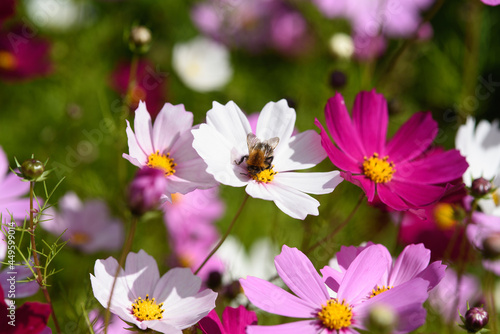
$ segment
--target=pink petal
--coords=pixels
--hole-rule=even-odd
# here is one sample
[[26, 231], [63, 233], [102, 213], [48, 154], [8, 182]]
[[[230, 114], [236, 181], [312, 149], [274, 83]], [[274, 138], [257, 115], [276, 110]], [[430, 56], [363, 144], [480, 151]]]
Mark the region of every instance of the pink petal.
[[281, 254], [275, 257], [275, 265], [279, 275], [286, 285], [299, 297], [304, 300], [307, 300], [316, 305], [321, 305], [327, 301], [330, 298], [324, 283], [309, 259], [300, 251], [296, 248], [291, 248], [285, 245], [283, 245]]
[[251, 326], [247, 327], [247, 334], [290, 334], [294, 333], [307, 334], [314, 334], [323, 333], [324, 327], [320, 325], [319, 320], [307, 320], [305, 321], [300, 321], [284, 324], [272, 326]]
[[386, 149], [386, 153], [389, 157], [389, 160], [394, 162], [397, 167], [400, 161], [410, 160], [418, 156], [428, 148], [436, 136], [438, 131], [437, 122], [433, 120], [430, 112], [420, 112], [413, 115], [408, 121], [404, 123], [388, 143]]
[[223, 329], [222, 323], [221, 322], [215, 310], [215, 309], [211, 311], [210, 311], [208, 315], [199, 321], [198, 325], [203, 333], [206, 334], [228, 334]]
[[8, 172], [9, 168], [9, 164], [8, 159], [1, 145], [0, 147], [0, 182], [2, 181], [6, 173]]
[[[137, 160], [139, 164], [135, 164], [136, 166], [140, 167], [146, 164], [148, 160], [148, 153], [144, 152], [144, 151], [140, 145], [136, 136], [130, 127], [130, 123], [126, 119], [127, 125], [126, 132], [128, 140], [129, 155], [125, 154], [122, 156], [134, 164], [134, 162], [131, 159]], [[154, 153], [151, 151], [149, 151], [149, 154]]]
[[401, 284], [414, 278], [428, 266], [430, 259], [430, 250], [426, 249], [423, 244], [413, 245], [413, 244], [405, 247], [405, 248], [401, 253], [396, 260], [389, 278], [388, 286], [396, 286]]
[[366, 195], [369, 202], [372, 202], [375, 196], [375, 182], [372, 181], [364, 175], [353, 175], [352, 173], [348, 172], [341, 172], [341, 177], [345, 179], [346, 181], [350, 182], [359, 187], [362, 188]]
[[425, 269], [416, 276], [422, 278], [428, 282], [429, 282], [428, 291], [432, 290], [443, 278], [444, 277], [447, 266], [442, 264], [441, 261], [436, 261], [432, 263]]
[[2, 190], [0, 194], [0, 200], [8, 198], [19, 197], [29, 193], [29, 182], [21, 181], [20, 177], [13, 173], [8, 173], [6, 177], [0, 182]]
[[298, 318], [309, 318], [315, 316], [320, 305], [314, 304], [306, 300], [301, 299], [291, 294], [269, 282], [265, 280], [249, 276], [245, 279], [239, 279], [240, 283], [248, 299], [257, 307], [267, 312], [279, 315]]
[[339, 272], [328, 266], [325, 266], [324, 268], [320, 270], [321, 274], [322, 274], [324, 283], [331, 289], [336, 292], [337, 292], [341, 281], [342, 281], [344, 274], [345, 273]]
[[171, 147], [172, 143], [176, 140], [180, 133], [187, 131], [191, 128], [193, 121], [193, 115], [191, 112], [187, 112], [182, 104], [175, 106], [167, 102], [156, 117], [153, 128], [153, 137], [154, 151], [158, 150], [161, 152]]
[[365, 152], [357, 132], [352, 123], [343, 98], [341, 94], [336, 93], [335, 96], [329, 99], [325, 108], [325, 116], [327, 127], [334, 141], [340, 149], [354, 161], [362, 161], [364, 156], [373, 154], [370, 152]]
[[393, 180], [385, 184], [389, 189], [396, 194], [403, 198], [405, 201], [410, 203], [413, 207], [420, 208], [434, 203], [441, 199], [445, 193], [446, 188], [442, 187], [424, 184], [416, 184], [397, 181]]
[[222, 316], [225, 330], [227, 334], [244, 334], [247, 332], [245, 330], [247, 326], [252, 325], [256, 325], [258, 320], [255, 312], [247, 310], [245, 307], [240, 305], [238, 308], [226, 307], [223, 312]]
[[400, 211], [408, 210], [410, 207], [398, 194], [394, 192], [385, 184], [379, 184], [377, 187], [377, 193], [383, 203], [395, 210]]
[[373, 153], [377, 153], [382, 156], [385, 156], [385, 146], [388, 118], [387, 103], [382, 94], [378, 94], [373, 90], [369, 92], [360, 92], [356, 97], [352, 112], [352, 118], [354, 126], [364, 146], [364, 150], [370, 157]]

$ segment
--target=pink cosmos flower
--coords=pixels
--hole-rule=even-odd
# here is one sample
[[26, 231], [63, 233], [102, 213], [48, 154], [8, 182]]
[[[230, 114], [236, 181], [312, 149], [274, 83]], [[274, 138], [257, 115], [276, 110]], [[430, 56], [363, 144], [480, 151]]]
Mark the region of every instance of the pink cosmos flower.
[[[127, 323], [123, 322], [120, 318], [113, 314], [111, 315], [110, 321], [107, 328], [107, 333], [112, 334], [130, 334], [131, 332], [125, 328], [131, 327]], [[105, 334], [105, 322], [103, 317], [98, 314], [100, 313], [96, 310], [91, 310], [88, 315], [89, 319], [93, 325], [93, 329], [95, 334]]]
[[[500, 238], [500, 217], [486, 214], [479, 212], [474, 212], [472, 218], [473, 223], [469, 224], [467, 227], [466, 233], [469, 240], [476, 249], [483, 252], [485, 251], [485, 241], [490, 238]], [[494, 258], [489, 258], [485, 256], [482, 261], [483, 266], [485, 269], [494, 273], [500, 276], [500, 260], [498, 257]]]
[[[17, 264], [14, 269], [6, 268], [0, 272], [0, 285], [6, 295], [0, 296], [0, 298], [7, 299], [12, 299], [25, 298], [33, 295], [37, 293], [39, 289], [39, 285], [33, 278], [33, 274], [31, 270], [26, 266]], [[15, 278], [15, 293], [9, 296], [12, 282], [11, 279], [13, 275]], [[28, 282], [19, 282], [27, 279], [30, 276], [32, 280]]]
[[447, 183], [460, 178], [469, 165], [457, 150], [444, 151], [438, 150], [428, 150], [438, 131], [437, 124], [432, 118], [430, 112], [421, 112], [414, 115], [399, 129], [391, 140], [386, 140], [388, 121], [387, 104], [383, 96], [373, 91], [359, 93], [354, 101], [352, 120], [349, 116], [343, 97], [338, 93], [328, 101], [325, 110], [326, 123], [332, 137], [337, 146], [333, 144], [320, 122], [316, 120], [316, 124], [321, 130], [322, 144], [332, 162], [343, 171], [340, 175], [348, 181], [362, 188], [367, 196], [369, 202], [373, 202], [376, 198], [394, 210], [405, 210], [424, 207], [436, 202], [446, 193]]
[[[236, 187], [245, 187], [246, 192], [252, 197], [273, 201], [285, 213], [293, 218], [304, 219], [308, 214], [318, 215], [319, 202], [308, 194], [324, 194], [332, 192], [342, 180], [338, 171], [319, 173], [302, 173], [294, 171], [313, 167], [324, 159], [326, 154], [321, 145], [321, 140], [318, 134], [311, 129], [293, 136], [296, 114], [294, 109], [289, 107], [285, 100], [268, 103], [260, 113], [256, 131], [254, 136], [247, 117], [232, 100], [224, 106], [214, 101], [212, 109], [207, 112], [207, 123], [192, 131], [194, 138], [193, 146], [207, 164], [207, 172], [213, 175], [216, 180], [224, 184]], [[250, 163], [250, 153], [255, 153], [255, 166]]]
[[59, 200], [59, 213], [54, 210], [47, 210], [44, 217], [41, 222], [43, 228], [57, 236], [62, 235], [62, 240], [69, 240], [68, 245], [72, 246], [86, 253], [93, 253], [104, 250], [109, 251], [117, 250], [122, 246], [124, 238], [124, 232], [123, 223], [117, 219], [111, 217], [107, 206], [105, 202], [100, 200], [90, 200], [82, 203], [76, 194], [72, 192], [68, 192]]
[[128, 205], [132, 212], [137, 215], [141, 215], [151, 210], [154, 210], [158, 208], [164, 190], [166, 186], [167, 181], [162, 170], [154, 168], [144, 167], [138, 170], [134, 178], [131, 182], [128, 189]]
[[[141, 330], [152, 329], [159, 332], [169, 334], [181, 334], [182, 330], [194, 325], [214, 308], [217, 294], [207, 289], [201, 290], [201, 279], [193, 275], [189, 269], [181, 268], [173, 268], [161, 277], [155, 260], [141, 249], [138, 253], [128, 253], [124, 269], [120, 269], [110, 307], [111, 312], [123, 320], [136, 326]], [[90, 275], [94, 295], [103, 307], [107, 308], [115, 273], [119, 263], [110, 256], [107, 260], [96, 260], [94, 275]]]
[[193, 113], [185, 111], [183, 104], [175, 106], [167, 102], [158, 115], [153, 125], [145, 103], [141, 101], [135, 113], [134, 127], [135, 134], [127, 120], [127, 132], [129, 153], [122, 156], [136, 166], [141, 168], [145, 166], [162, 169], [168, 181], [162, 201], [172, 201], [171, 194], [176, 193], [185, 194], [198, 188], [207, 189], [217, 185], [212, 176], [205, 172], [206, 164], [192, 147], [193, 137], [190, 131], [193, 123]]
[[[21, 181], [21, 180], [16, 174], [8, 172], [9, 168], [9, 163], [6, 155], [1, 146], [0, 147], [0, 213], [2, 222], [5, 223], [10, 221], [11, 217], [18, 221], [23, 221], [29, 212], [30, 206], [29, 198], [22, 198], [20, 197], [29, 193], [29, 183]], [[4, 252], [0, 251], [0, 255]], [[3, 235], [0, 236], [3, 240]]]
[[357, 329], [366, 330], [365, 321], [372, 307], [380, 303], [392, 308], [398, 316], [398, 324], [395, 333], [406, 333], [419, 327], [425, 322], [426, 313], [422, 305], [427, 298], [428, 282], [420, 278], [413, 279], [368, 299], [377, 284], [387, 271], [390, 261], [384, 254], [384, 247], [377, 245], [370, 246], [359, 254], [347, 269], [338, 287], [336, 296], [330, 295], [323, 281], [326, 277], [321, 278], [308, 258], [301, 252], [295, 248], [290, 248], [284, 245], [281, 254], [275, 258], [276, 269], [284, 282], [296, 296], [264, 280], [250, 276], [240, 281], [246, 295], [253, 304], [265, 311], [283, 316], [307, 319], [300, 321], [274, 326], [248, 326], [247, 334], [262, 333], [284, 334], [289, 333], [305, 333], [309, 334], [330, 333], [352, 334], [358, 333]]
[[[167, 80], [165, 74], [158, 72], [154, 64], [145, 59], [141, 59], [137, 64], [136, 83], [132, 90], [132, 98], [130, 108], [135, 110], [138, 106], [140, 101], [144, 101], [148, 106], [148, 110], [151, 114], [151, 118], [155, 119], [163, 106], [164, 101], [166, 100]], [[130, 76], [130, 63], [120, 63], [113, 72], [111, 84], [112, 88], [124, 96], [127, 92]]]
[[198, 325], [201, 330], [204, 334], [246, 334], [246, 330], [247, 326], [257, 324], [257, 317], [255, 312], [247, 310], [243, 305], [236, 308], [228, 307], [224, 309], [222, 316], [222, 323], [220, 320], [215, 310], [212, 310], [205, 318], [201, 319]]
[[18, 80], [29, 79], [49, 74], [53, 68], [49, 58], [50, 48], [50, 44], [48, 41], [32, 36], [33, 32], [30, 33], [30, 38], [26, 37], [25, 27], [17, 27], [9, 31], [0, 33], [0, 78], [10, 80]]
[[481, 0], [483, 3], [491, 6], [495, 6], [500, 5], [500, 0]]
[[[393, 288], [416, 278], [421, 278], [429, 282], [428, 290], [433, 289], [441, 280], [444, 277], [446, 266], [441, 264], [441, 261], [436, 261], [430, 264], [431, 251], [427, 249], [421, 244], [416, 245], [408, 245], [397, 258], [393, 265], [391, 255], [385, 246], [379, 244], [384, 256], [390, 264], [385, 274], [377, 284], [377, 288], [373, 290], [373, 296]], [[364, 247], [356, 247], [352, 246], [348, 247], [342, 246], [341, 251], [335, 254], [341, 271], [335, 270], [329, 266], [325, 266], [321, 271], [324, 278], [328, 278], [324, 281], [332, 290], [337, 291], [343, 276], [355, 258], [367, 248], [371, 246], [371, 243]]]

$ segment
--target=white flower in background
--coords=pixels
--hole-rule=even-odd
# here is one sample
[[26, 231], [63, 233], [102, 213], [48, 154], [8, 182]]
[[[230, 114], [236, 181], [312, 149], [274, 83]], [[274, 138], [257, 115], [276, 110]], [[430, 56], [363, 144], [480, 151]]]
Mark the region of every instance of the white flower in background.
[[351, 58], [355, 50], [354, 44], [353, 40], [350, 35], [343, 33], [336, 33], [330, 38], [329, 42], [329, 46], [332, 53], [336, 56], [347, 59]]
[[217, 184], [211, 175], [205, 172], [206, 166], [205, 162], [201, 159], [192, 146], [193, 136], [191, 132], [193, 120], [193, 114], [185, 110], [184, 105], [174, 105], [166, 103], [156, 118], [153, 125], [145, 103], [141, 101], [135, 112], [134, 132], [127, 119], [127, 131], [129, 154], [123, 154], [123, 157], [139, 168], [146, 166], [163, 170], [167, 179], [167, 185], [162, 200], [172, 202], [171, 194], [176, 193], [185, 194], [196, 189], [209, 189]]
[[[473, 180], [482, 177], [488, 180], [493, 180], [494, 187], [500, 188], [500, 132], [498, 119], [491, 123], [485, 120], [481, 120], [475, 128], [475, 118], [469, 117], [464, 125], [460, 126], [457, 132], [455, 143], [456, 147], [467, 160], [469, 167], [463, 175], [463, 180], [466, 185], [470, 187]], [[500, 216], [500, 205], [499, 201], [500, 195], [498, 188], [490, 199], [479, 200], [479, 204], [485, 213]]]
[[283, 212], [296, 219], [303, 219], [308, 215], [318, 215], [319, 202], [307, 194], [324, 194], [332, 192], [342, 180], [338, 171], [319, 173], [304, 173], [291, 171], [314, 167], [326, 157], [326, 153], [321, 144], [320, 136], [312, 129], [293, 136], [296, 114], [294, 109], [289, 107], [284, 99], [278, 102], [271, 102], [266, 105], [259, 116], [255, 135], [253, 135], [248, 119], [235, 103], [230, 101], [225, 106], [214, 101], [212, 109], [207, 112], [207, 123], [192, 131], [194, 137], [193, 146], [208, 166], [207, 172], [211, 174], [221, 183], [236, 187], [246, 186], [246, 192], [252, 197], [273, 201]]
[[[173, 268], [160, 277], [156, 261], [141, 249], [138, 253], [128, 253], [124, 269], [120, 270], [116, 283], [110, 307], [110, 311], [124, 321], [133, 324], [142, 330], [151, 329], [162, 333], [175, 334], [181, 334], [182, 330], [195, 324], [214, 308], [217, 294], [211, 290], [207, 289], [200, 291], [201, 279], [193, 274], [189, 268]], [[103, 307], [107, 308], [115, 271], [119, 267], [116, 259], [110, 257], [105, 260], [97, 260], [94, 269], [95, 276], [91, 274], [91, 282], [95, 298], [100, 302]]]
[[82, 2], [77, 2], [73, 0], [25, 0], [26, 9], [26, 13], [31, 21], [41, 28], [46, 28], [56, 30], [64, 30], [90, 22], [93, 18], [92, 14], [93, 10], [92, 6], [88, 3]]
[[279, 249], [274, 246], [269, 238], [265, 238], [259, 239], [253, 243], [248, 253], [245, 249], [244, 245], [236, 238], [229, 235], [217, 252], [218, 258], [223, 262], [224, 266], [223, 283], [228, 284], [241, 278], [246, 278], [248, 275], [268, 279], [274, 277], [277, 273], [274, 264], [274, 257], [279, 253]]
[[178, 43], [174, 46], [173, 53], [173, 67], [186, 86], [198, 92], [206, 92], [220, 89], [228, 83], [232, 76], [233, 71], [230, 62], [230, 53], [226, 47], [212, 40], [202, 37], [198, 37], [186, 43]]

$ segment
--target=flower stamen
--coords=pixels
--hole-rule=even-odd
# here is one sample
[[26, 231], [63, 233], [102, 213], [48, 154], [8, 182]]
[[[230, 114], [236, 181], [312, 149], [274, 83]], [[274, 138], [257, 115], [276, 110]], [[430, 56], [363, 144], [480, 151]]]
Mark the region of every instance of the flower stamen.
[[132, 305], [132, 312], [135, 317], [140, 321], [149, 320], [158, 320], [162, 319], [162, 315], [164, 311], [162, 308], [163, 304], [164, 303], [156, 304], [155, 298], [149, 299], [149, 295], [147, 294], [145, 300], [140, 297], [137, 298]]
[[158, 150], [157, 149], [156, 153], [150, 154], [148, 158], [148, 161], [147, 166], [153, 168], [161, 169], [165, 172], [165, 176], [169, 176], [174, 174], [177, 171], [173, 168], [178, 164], [174, 163], [174, 158], [170, 158], [170, 153], [164, 154], [160, 154]]
[[380, 159], [378, 153], [374, 153], [372, 157], [368, 158], [365, 155], [363, 165], [363, 173], [373, 181], [377, 183], [385, 183], [391, 180], [393, 175], [396, 171], [395, 166], [393, 162], [388, 162], [388, 156], [383, 157], [385, 158]]
[[277, 173], [272, 169], [274, 166], [270, 167], [272, 168], [266, 169], [265, 169], [256, 174], [250, 174], [252, 178], [256, 181], [266, 183], [273, 181], [274, 177]]
[[380, 287], [377, 286], [377, 288], [372, 290], [372, 293], [369, 298], [372, 298], [382, 293], [391, 289], [393, 287], [388, 287], [384, 286]]
[[337, 299], [331, 299], [327, 301], [326, 305], [322, 305], [322, 310], [318, 312], [317, 316], [324, 326], [331, 330], [337, 330], [351, 326], [352, 313], [352, 309], [344, 300], [340, 304]]
[[11, 70], [15, 69], [17, 65], [17, 60], [15, 56], [11, 53], [6, 51], [0, 51], [0, 69]]

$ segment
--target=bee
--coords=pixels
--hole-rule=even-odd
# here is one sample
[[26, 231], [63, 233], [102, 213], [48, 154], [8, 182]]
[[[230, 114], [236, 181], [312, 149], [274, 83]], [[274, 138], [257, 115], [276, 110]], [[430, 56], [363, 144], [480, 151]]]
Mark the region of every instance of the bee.
[[256, 137], [253, 133], [249, 133], [247, 136], [248, 155], [242, 157], [238, 163], [235, 159], [235, 164], [239, 165], [245, 160], [247, 164], [248, 176], [254, 176], [264, 170], [272, 168], [272, 162], [274, 158], [273, 154], [275, 149], [279, 142], [279, 138], [275, 137], [268, 140], [262, 141]]

